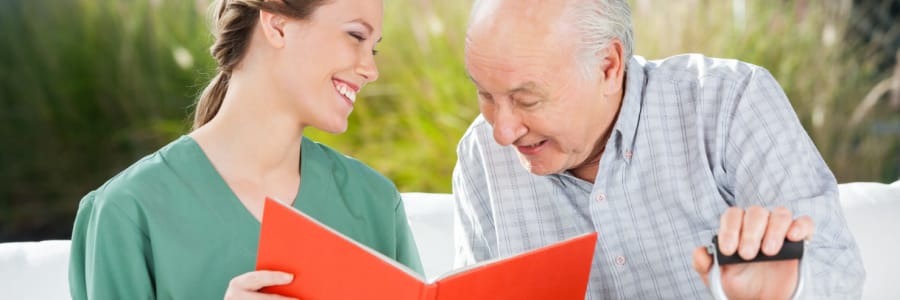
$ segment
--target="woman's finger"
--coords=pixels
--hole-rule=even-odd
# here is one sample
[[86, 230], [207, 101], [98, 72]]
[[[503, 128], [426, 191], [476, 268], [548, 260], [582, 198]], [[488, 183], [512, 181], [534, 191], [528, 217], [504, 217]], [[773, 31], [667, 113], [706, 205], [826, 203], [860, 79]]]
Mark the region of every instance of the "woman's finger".
[[234, 288], [247, 291], [256, 291], [264, 287], [276, 285], [282, 285], [290, 283], [293, 279], [293, 275], [289, 273], [274, 271], [252, 271], [240, 275], [232, 279], [229, 284], [229, 288]]

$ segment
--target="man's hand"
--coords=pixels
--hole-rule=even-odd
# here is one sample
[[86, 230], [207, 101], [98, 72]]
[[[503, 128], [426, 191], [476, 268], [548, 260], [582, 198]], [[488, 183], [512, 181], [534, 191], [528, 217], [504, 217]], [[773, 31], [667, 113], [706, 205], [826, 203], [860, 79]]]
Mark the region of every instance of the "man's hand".
[[261, 293], [259, 290], [267, 286], [282, 285], [289, 284], [293, 279], [293, 275], [288, 273], [273, 271], [252, 271], [237, 276], [232, 279], [229, 284], [225, 294], [224, 299], [229, 300], [247, 299], [272, 300], [286, 300], [295, 299], [278, 295]]
[[[737, 252], [742, 259], [749, 260], [753, 259], [761, 252], [767, 255], [775, 255], [781, 250], [784, 240], [795, 241], [807, 240], [813, 236], [815, 224], [807, 215], [794, 220], [791, 212], [782, 206], [770, 211], [759, 206], [753, 206], [745, 210], [731, 207], [722, 214], [718, 236], [719, 252], [728, 257]], [[738, 264], [721, 266], [722, 286], [729, 299], [786, 299], [790, 298], [796, 285], [799, 261], [795, 260], [776, 261]], [[695, 249], [693, 256], [694, 269], [699, 273], [705, 284], [709, 286], [709, 273], [713, 262], [704, 245]]]

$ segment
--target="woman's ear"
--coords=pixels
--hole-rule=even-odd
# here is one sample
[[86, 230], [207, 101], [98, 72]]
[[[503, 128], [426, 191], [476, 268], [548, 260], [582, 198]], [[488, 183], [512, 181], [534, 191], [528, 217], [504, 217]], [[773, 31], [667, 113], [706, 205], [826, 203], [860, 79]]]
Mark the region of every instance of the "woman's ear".
[[286, 19], [284, 16], [262, 10], [259, 13], [260, 19], [259, 26], [260, 26], [265, 37], [269, 44], [275, 48], [283, 48], [285, 44], [285, 37], [284, 30]]

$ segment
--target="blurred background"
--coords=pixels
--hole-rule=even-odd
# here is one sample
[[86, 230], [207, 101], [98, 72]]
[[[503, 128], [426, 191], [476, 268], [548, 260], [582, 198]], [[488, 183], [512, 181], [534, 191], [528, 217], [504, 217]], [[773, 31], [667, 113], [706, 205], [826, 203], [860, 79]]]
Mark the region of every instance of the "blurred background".
[[[0, 171], [0, 242], [69, 238], [76, 208], [81, 197], [133, 162], [188, 131], [193, 102], [214, 73], [214, 63], [207, 51], [212, 42], [207, 20], [209, 0], [0, 0]], [[683, 0], [667, 1], [633, 0], [637, 53], [651, 60], [685, 52], [698, 52], [717, 57], [736, 58], [766, 67], [780, 81], [805, 127], [840, 182], [863, 181], [893, 182], [900, 177], [900, 56], [900, 0], [751, 1], [741, 0]], [[478, 114], [475, 93], [464, 72], [462, 57], [464, 33], [470, 1], [385, 0], [384, 40], [379, 47], [380, 80], [366, 89], [351, 116], [348, 133], [332, 136], [312, 130], [307, 135], [365, 162], [395, 181], [401, 192], [450, 192], [450, 179], [455, 160], [455, 146], [470, 121]]]

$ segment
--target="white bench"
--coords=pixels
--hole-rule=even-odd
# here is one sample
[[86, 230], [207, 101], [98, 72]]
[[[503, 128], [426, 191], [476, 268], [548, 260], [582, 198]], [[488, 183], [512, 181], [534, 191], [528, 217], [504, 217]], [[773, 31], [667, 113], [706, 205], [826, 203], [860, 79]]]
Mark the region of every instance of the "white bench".
[[[868, 275], [864, 291], [864, 299], [900, 299], [900, 285], [896, 285], [896, 278], [900, 278], [900, 235], [900, 180], [890, 185], [875, 183], [852, 183], [840, 185], [841, 199], [847, 219], [860, 247]], [[0, 243], [0, 299], [69, 299], [67, 277], [69, 241], [62, 240], [51, 241]], [[448, 194], [403, 193], [410, 224], [417, 243], [426, 273], [429, 277], [440, 274], [450, 269], [453, 263], [452, 196]]]

